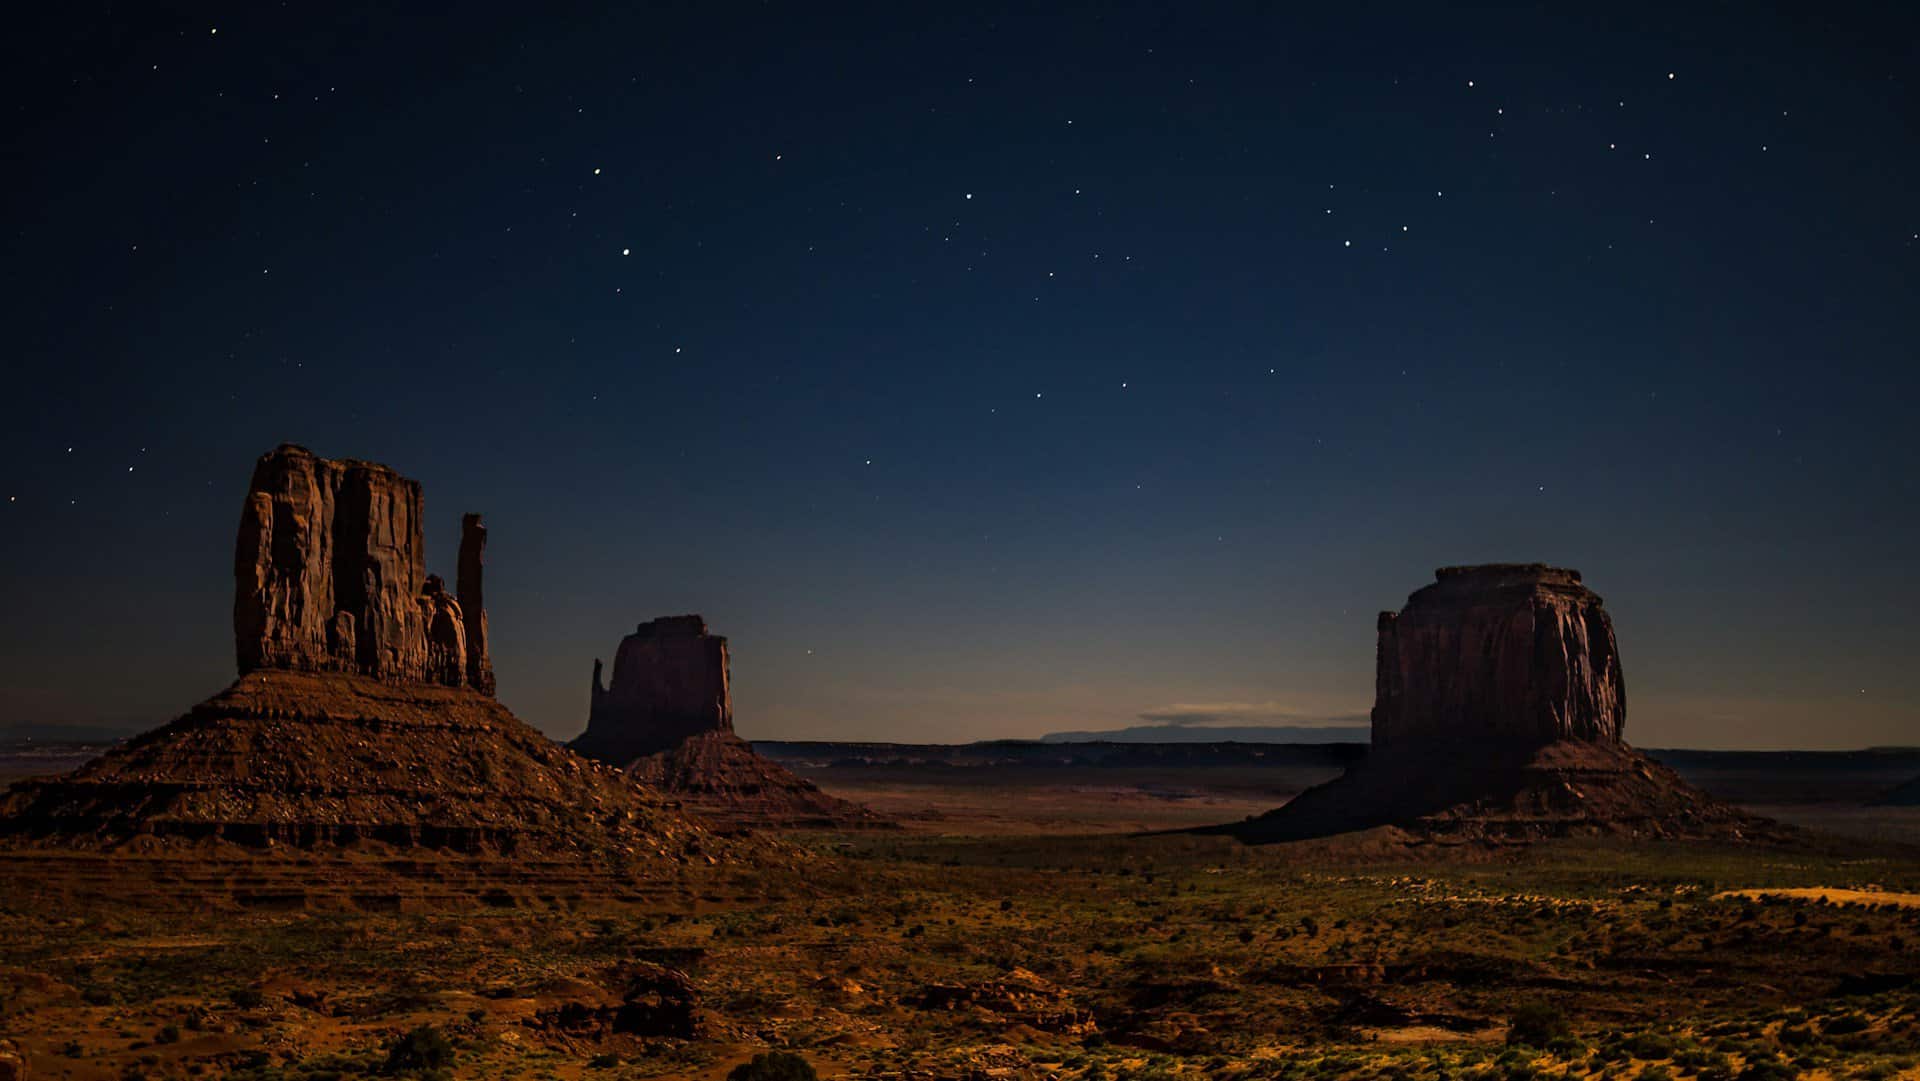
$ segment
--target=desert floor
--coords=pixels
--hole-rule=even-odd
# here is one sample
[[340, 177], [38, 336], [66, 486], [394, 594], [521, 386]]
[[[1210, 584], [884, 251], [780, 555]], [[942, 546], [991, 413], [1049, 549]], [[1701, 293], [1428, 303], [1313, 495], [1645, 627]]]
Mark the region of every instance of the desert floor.
[[[1897, 843], [1816, 836], [1790, 849], [1573, 841], [1518, 848], [1410, 848], [1376, 836], [1252, 849], [1222, 838], [1134, 833], [1242, 817], [1272, 803], [1236, 783], [1073, 783], [1036, 786], [905, 784], [895, 777], [837, 791], [913, 817], [902, 831], [789, 837], [798, 859], [767, 875], [690, 871], [647, 895], [618, 901], [532, 883], [486, 904], [446, 907], [424, 891], [359, 889], [356, 878], [448, 881], [446, 867], [371, 849], [334, 862], [281, 853], [259, 861], [229, 852], [125, 858], [77, 890], [30, 871], [0, 892], [0, 1031], [36, 1078], [207, 1077], [321, 1079], [383, 1074], [480, 1078], [719, 1078], [758, 1050], [794, 1050], [828, 1078], [1478, 1077], [1920, 1077], [1920, 858]], [[1907, 837], [1920, 818], [1905, 811], [1850, 815], [1796, 808], [1871, 837]]]

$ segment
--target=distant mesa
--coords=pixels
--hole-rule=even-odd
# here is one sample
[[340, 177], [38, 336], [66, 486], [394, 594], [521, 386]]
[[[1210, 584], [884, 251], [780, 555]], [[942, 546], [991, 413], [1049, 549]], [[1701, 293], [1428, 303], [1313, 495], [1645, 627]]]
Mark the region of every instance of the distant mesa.
[[611, 684], [603, 684], [602, 662], [594, 660], [588, 727], [570, 746], [576, 751], [621, 767], [642, 783], [678, 799], [702, 817], [729, 828], [886, 828], [895, 824], [865, 807], [820, 791], [819, 787], [760, 755], [734, 733], [727, 639], [709, 633], [704, 619], [696, 614], [651, 619], [622, 641], [615, 655]]
[[1310, 789], [1274, 812], [1221, 830], [1255, 842], [1302, 839], [1390, 825], [1427, 838], [1510, 840], [1585, 834], [1619, 834], [1654, 837], [1742, 837], [1778, 827], [1705, 797], [1671, 770], [1627, 747], [1624, 679], [1614, 628], [1601, 600], [1574, 571], [1535, 563], [1440, 568], [1435, 582], [1413, 593], [1402, 610], [1379, 615], [1372, 746], [1365, 760], [1331, 782]]
[[421, 486], [382, 464], [322, 458], [287, 444], [260, 458], [244, 502], [237, 542], [234, 617], [239, 681], [171, 723], [137, 737], [63, 777], [19, 783], [0, 800], [0, 836], [105, 846], [223, 842], [257, 849], [369, 843], [464, 852], [597, 856], [633, 861], [637, 874], [715, 858], [735, 845], [608, 768], [573, 754], [523, 723], [495, 700], [482, 589], [485, 531], [478, 514], [464, 517], [455, 593], [426, 571]]

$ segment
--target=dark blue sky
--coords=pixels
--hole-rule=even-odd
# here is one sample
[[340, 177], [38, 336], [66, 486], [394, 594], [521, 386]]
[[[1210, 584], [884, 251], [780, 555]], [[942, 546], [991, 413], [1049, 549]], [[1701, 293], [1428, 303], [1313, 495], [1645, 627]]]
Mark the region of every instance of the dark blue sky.
[[253, 458], [282, 441], [390, 463], [426, 485], [433, 569], [450, 572], [460, 512], [484, 510], [492, 528], [489, 597], [502, 698], [555, 736], [583, 725], [590, 664], [643, 618], [697, 610], [733, 639], [739, 729], [748, 736], [946, 740], [1123, 726], [1141, 714], [1314, 719], [1362, 714], [1372, 699], [1373, 619], [1448, 563], [1536, 559], [1580, 567], [1616, 615], [1629, 682], [1629, 738], [1654, 746], [1835, 746], [1920, 741], [1915, 584], [1920, 225], [1916, 28], [1896, 6], [1610, 8], [1604, 17], [1434, 6], [1105, 5], [1000, 14], [916, 6], [702, 5], [581, 16], [510, 4], [433, 19], [301, 4], [223, 12], [84, 3], [16, 29], [8, 54], [7, 391], [0, 423], [0, 723], [150, 724], [166, 719], [230, 679], [231, 538]]

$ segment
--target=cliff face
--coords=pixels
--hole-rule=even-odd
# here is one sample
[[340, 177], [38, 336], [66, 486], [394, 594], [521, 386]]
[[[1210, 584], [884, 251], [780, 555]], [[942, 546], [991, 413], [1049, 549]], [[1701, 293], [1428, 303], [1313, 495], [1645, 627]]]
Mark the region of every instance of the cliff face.
[[601, 662], [595, 661], [588, 727], [569, 747], [578, 752], [620, 767], [646, 788], [671, 795], [703, 819], [726, 828], [889, 828], [896, 824], [859, 805], [834, 797], [778, 764], [763, 758], [734, 734], [727, 639], [710, 634], [702, 616], [684, 615], [650, 620], [622, 641], [616, 654], [611, 687], [603, 686]]
[[1413, 843], [1470, 840], [1498, 843], [1574, 835], [1744, 839], [1778, 836], [1781, 828], [1705, 797], [1668, 770], [1624, 743], [1624, 685], [1614, 630], [1598, 596], [1582, 584], [1579, 572], [1537, 564], [1495, 564], [1440, 569], [1436, 581], [1412, 594], [1402, 611], [1379, 616], [1373, 738], [1367, 757], [1343, 774], [1263, 816], [1220, 829], [1252, 842], [1296, 840], [1392, 826]]
[[1584, 586], [1577, 571], [1532, 564], [1495, 564], [1439, 569], [1436, 582], [1412, 594], [1402, 611], [1380, 615], [1377, 655], [1377, 696], [1371, 719], [1374, 752], [1392, 754], [1479, 747], [1524, 750], [1563, 740], [1620, 743], [1625, 721], [1624, 683], [1613, 627], [1599, 596]]
[[418, 483], [376, 463], [323, 459], [300, 447], [285, 444], [258, 460], [243, 509], [236, 547], [234, 623], [238, 666], [242, 674], [264, 669], [357, 674], [387, 681], [432, 683], [493, 693], [480, 580], [485, 531], [476, 514], [464, 522], [458, 596], [448, 593], [441, 579], [425, 573], [422, 492]]
[[603, 686], [600, 661], [595, 661], [588, 728], [572, 745], [576, 751], [619, 765], [678, 746], [685, 739], [705, 732], [733, 732], [726, 638], [709, 634], [704, 620], [696, 614], [656, 619], [642, 624], [621, 642], [615, 657], [611, 686]]
[[485, 529], [476, 514], [464, 520], [456, 595], [423, 569], [421, 487], [382, 465], [322, 459], [301, 448], [284, 445], [257, 462], [239, 529], [235, 626], [241, 677], [225, 691], [63, 777], [25, 781], [0, 795], [0, 843], [79, 847], [221, 842], [262, 849], [284, 846], [319, 849], [368, 843], [478, 855], [537, 854], [544, 860], [613, 862], [642, 877], [712, 863], [723, 857], [760, 858], [772, 850], [718, 839], [709, 828], [613, 768], [580, 758], [525, 724], [494, 699], [482, 589]]

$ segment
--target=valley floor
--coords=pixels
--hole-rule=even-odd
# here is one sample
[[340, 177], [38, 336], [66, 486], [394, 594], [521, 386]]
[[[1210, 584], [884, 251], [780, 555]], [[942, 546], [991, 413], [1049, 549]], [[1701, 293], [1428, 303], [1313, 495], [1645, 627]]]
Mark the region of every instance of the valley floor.
[[1365, 840], [1249, 848], [1218, 837], [1104, 835], [943, 835], [921, 830], [802, 837], [804, 869], [749, 883], [695, 880], [615, 904], [519, 898], [514, 908], [408, 912], [201, 910], [37, 902], [22, 891], [0, 894], [0, 1032], [36, 1078], [219, 1077], [313, 1081], [375, 1074], [472, 1078], [721, 1078], [756, 1051], [789, 1049], [828, 1078], [1336, 1078], [1595, 1076], [1652, 1078], [1887, 1077], [1920, 1075], [1920, 912], [1920, 867], [1911, 850], [1819, 843], [1791, 850], [1566, 842], [1520, 850], [1409, 850]]

